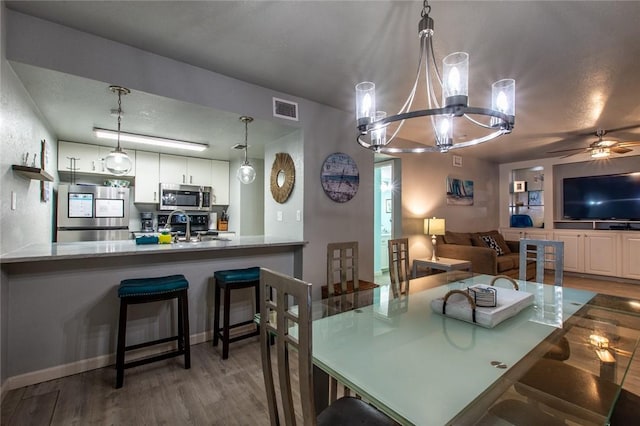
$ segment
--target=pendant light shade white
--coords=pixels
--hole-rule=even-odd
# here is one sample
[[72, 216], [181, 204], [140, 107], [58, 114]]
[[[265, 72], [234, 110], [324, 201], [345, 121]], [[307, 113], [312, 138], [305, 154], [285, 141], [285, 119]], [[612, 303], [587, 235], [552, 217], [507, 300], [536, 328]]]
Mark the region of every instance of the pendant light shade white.
[[255, 170], [251, 164], [246, 163], [239, 168], [237, 172], [237, 177], [240, 182], [244, 184], [250, 184], [255, 180], [256, 174]]
[[248, 147], [248, 123], [254, 121], [252, 117], [245, 116], [241, 116], [239, 119], [245, 124], [245, 142], [243, 147], [242, 145], [242, 149], [244, 149], [244, 161], [238, 170], [236, 175], [238, 180], [243, 184], [251, 184], [255, 180], [256, 176], [256, 172], [252, 165], [249, 163], [247, 155]]
[[120, 176], [127, 174], [132, 168], [132, 162], [130, 158], [126, 152], [122, 151], [120, 147], [117, 147], [115, 150], [108, 154], [105, 160], [105, 166], [113, 175]]
[[133, 164], [129, 156], [121, 149], [120, 144], [121, 117], [122, 115], [121, 98], [122, 96], [130, 93], [129, 89], [119, 86], [113, 85], [109, 87], [112, 92], [117, 93], [118, 97], [118, 129], [117, 146], [115, 150], [109, 153], [105, 159], [105, 166], [110, 173], [117, 176], [121, 176], [127, 174], [132, 168]]

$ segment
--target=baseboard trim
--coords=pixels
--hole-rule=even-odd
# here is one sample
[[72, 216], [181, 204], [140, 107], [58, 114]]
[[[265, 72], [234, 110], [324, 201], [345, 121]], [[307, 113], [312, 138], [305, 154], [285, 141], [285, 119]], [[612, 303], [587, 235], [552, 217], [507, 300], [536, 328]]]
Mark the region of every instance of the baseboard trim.
[[[115, 364], [115, 353], [112, 353], [57, 366], [31, 372], [7, 378], [1, 386], [2, 400], [7, 391], [35, 384], [104, 367]], [[169, 350], [176, 344], [168, 343], [163, 345], [159, 345], [138, 350], [127, 352], [127, 360], [147, 356], [162, 350]], [[211, 340], [213, 336], [212, 331], [201, 332], [190, 336], [190, 344], [193, 345], [202, 343]]]

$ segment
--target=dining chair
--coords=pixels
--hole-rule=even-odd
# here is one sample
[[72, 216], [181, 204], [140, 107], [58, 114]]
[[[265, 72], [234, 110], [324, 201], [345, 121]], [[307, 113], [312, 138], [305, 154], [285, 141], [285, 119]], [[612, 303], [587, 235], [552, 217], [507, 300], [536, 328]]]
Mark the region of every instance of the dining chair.
[[[297, 425], [297, 420], [301, 418], [304, 425], [339, 425], [343, 424], [394, 425], [394, 421], [361, 399], [350, 397], [341, 398], [330, 405], [317, 415], [313, 398], [312, 325], [311, 309], [312, 297], [312, 284], [297, 279], [262, 267], [260, 273], [261, 314], [260, 323], [260, 344], [263, 372], [271, 425], [281, 425], [281, 413], [286, 425]], [[292, 379], [296, 374], [292, 370], [291, 361], [297, 358], [297, 372], [299, 391], [297, 395], [293, 392]], [[296, 416], [296, 404], [294, 404], [294, 395], [299, 399], [301, 411]], [[272, 352], [275, 348], [277, 375], [276, 379], [272, 359]], [[275, 345], [270, 344], [271, 335], [275, 336]], [[280, 399], [276, 394], [276, 381], [279, 387]]]
[[327, 281], [326, 279], [328, 297], [334, 296], [336, 292], [336, 285], [340, 286], [338, 290], [341, 295], [351, 291], [355, 292], [359, 290], [358, 259], [358, 241], [350, 241], [348, 242], [341, 242], [329, 243], [327, 246]]
[[519, 274], [519, 279], [526, 282], [526, 268], [528, 260], [536, 263], [536, 268], [535, 282], [544, 283], [544, 278], [545, 266], [550, 265], [554, 270], [554, 279], [553, 284], [557, 286], [562, 286], [563, 279], [564, 259], [564, 242], [552, 240], [520, 239]]
[[411, 272], [409, 266], [409, 253], [408, 238], [400, 238], [396, 239], [388, 240], [389, 271], [390, 279], [390, 283], [394, 298], [398, 298], [400, 295], [408, 292], [409, 282], [411, 276]]

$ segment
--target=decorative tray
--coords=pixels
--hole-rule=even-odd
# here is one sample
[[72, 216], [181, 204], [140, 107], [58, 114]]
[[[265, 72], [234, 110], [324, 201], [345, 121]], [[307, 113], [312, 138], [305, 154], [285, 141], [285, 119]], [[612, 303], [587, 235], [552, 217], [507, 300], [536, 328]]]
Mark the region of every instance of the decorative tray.
[[[534, 300], [534, 295], [530, 293], [511, 289], [495, 287], [479, 284], [464, 290], [451, 290], [445, 297], [435, 299], [431, 301], [431, 306], [434, 311], [442, 315], [473, 323], [486, 328], [492, 328], [507, 319], [515, 315], [527, 307], [533, 304]], [[488, 289], [495, 291], [495, 306], [490, 307], [478, 306], [477, 307], [472, 295], [474, 289]]]

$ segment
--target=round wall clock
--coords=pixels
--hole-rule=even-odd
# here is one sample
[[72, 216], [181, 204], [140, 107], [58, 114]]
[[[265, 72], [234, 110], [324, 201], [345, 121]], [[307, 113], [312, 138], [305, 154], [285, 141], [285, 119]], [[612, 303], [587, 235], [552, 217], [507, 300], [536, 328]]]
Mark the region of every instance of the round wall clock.
[[321, 181], [323, 189], [327, 196], [334, 201], [342, 203], [346, 202], [352, 199], [357, 192], [359, 185], [359, 172], [355, 161], [348, 155], [344, 153], [333, 153], [326, 158], [322, 166], [321, 175]]

